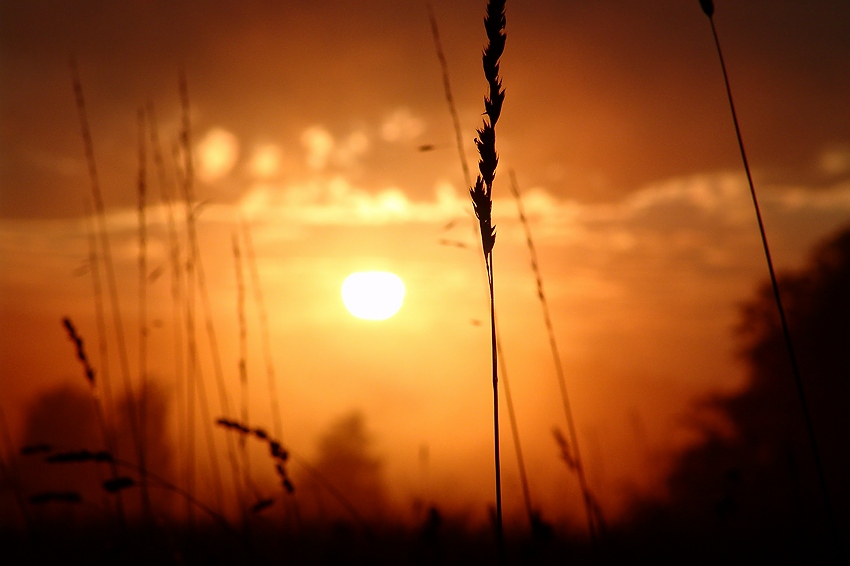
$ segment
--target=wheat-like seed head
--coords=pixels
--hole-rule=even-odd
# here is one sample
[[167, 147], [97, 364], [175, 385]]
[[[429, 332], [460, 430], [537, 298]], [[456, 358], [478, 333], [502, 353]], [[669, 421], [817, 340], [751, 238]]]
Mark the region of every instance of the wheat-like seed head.
[[499, 75], [499, 60], [504, 50], [506, 39], [504, 31], [506, 23], [505, 14], [505, 0], [493, 1], [488, 3], [484, 24], [488, 39], [488, 44], [484, 50], [482, 59], [485, 76], [489, 84], [490, 90], [489, 96], [485, 98], [485, 111], [490, 119], [490, 124], [494, 126], [499, 117], [504, 97], [504, 92]]
[[714, 6], [712, 0], [699, 0], [700, 5], [705, 14], [710, 18], [714, 15]]
[[504, 32], [505, 24], [505, 0], [491, 0], [487, 6], [484, 24], [488, 42], [483, 51], [482, 62], [489, 89], [488, 95], [484, 97], [485, 117], [481, 128], [477, 130], [478, 137], [474, 140], [480, 156], [479, 165], [479, 174], [474, 185], [470, 190], [470, 195], [476, 216], [479, 220], [484, 256], [489, 257], [494, 247], [496, 234], [492, 219], [492, 187], [498, 162], [498, 157], [495, 147], [495, 126], [500, 116], [505, 94], [499, 74], [499, 60], [504, 51], [506, 36]]
[[95, 373], [87, 357], [82, 339], [77, 332], [75, 327], [70, 319], [66, 317], [61, 321], [67, 332], [69, 337], [75, 345], [77, 358], [82, 365], [87, 380], [92, 387], [95, 385]]

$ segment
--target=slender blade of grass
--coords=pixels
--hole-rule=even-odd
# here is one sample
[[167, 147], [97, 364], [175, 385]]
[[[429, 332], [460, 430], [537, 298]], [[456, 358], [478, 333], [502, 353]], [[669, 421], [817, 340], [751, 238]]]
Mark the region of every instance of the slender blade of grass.
[[532, 270], [535, 276], [538, 296], [542, 309], [550, 347], [552, 354], [562, 401], [562, 405], [566, 419], [575, 462], [575, 469], [585, 508], [589, 535], [595, 544], [598, 537], [598, 529], [594, 519], [593, 500], [586, 482], [567, 386], [548, 303], [544, 289], [537, 253], [533, 241], [528, 221], [524, 209], [515, 173], [512, 169], [510, 175], [510, 187], [517, 205], [519, 216], [525, 232], [527, 245], [530, 253]]
[[[200, 252], [194, 213], [190, 211], [188, 227], [190, 248], [193, 258], [194, 272], [200, 294], [206, 332], [208, 338], [213, 364], [213, 369], [221, 413], [230, 418], [230, 402], [224, 378], [224, 373], [217, 336], [212, 317], [212, 308], [206, 281], [204, 266]], [[244, 495], [241, 488], [241, 475], [235, 448], [232, 437], [226, 436], [226, 442], [228, 459], [231, 467], [231, 476], [237, 503], [241, 513], [245, 515], [247, 511]], [[185, 109], [184, 116], [184, 139], [187, 164], [192, 163], [191, 146], [189, 132], [189, 109], [188, 89], [184, 73], [180, 83], [181, 99]], [[194, 200], [193, 188], [187, 180], [186, 187], [187, 206], [191, 207]], [[193, 176], [188, 175], [189, 167], [187, 166], [187, 178], [193, 181]]]
[[[72, 84], [80, 124], [96, 216], [102, 256], [106, 270], [106, 277], [113, 317], [114, 332], [118, 346], [119, 360], [127, 402], [128, 418], [131, 434], [136, 450], [142, 476], [146, 474], [144, 447], [142, 447], [136, 403], [132, 382], [114, 266], [112, 259], [110, 242], [106, 224], [105, 211], [99, 177], [94, 154], [94, 146], [90, 129], [82, 86], [76, 61], [71, 57], [70, 65]], [[148, 509], [147, 494], [145, 490], [140, 490], [142, 509]]]
[[758, 201], [734, 103], [727, 71], [719, 39], [713, 18], [714, 10], [713, 2], [709, 0], [701, 0], [700, 4], [709, 21], [721, 68], [737, 140], [755, 212], [761, 240], [770, 278], [772, 290], [781, 324], [784, 339], [807, 434], [812, 453], [820, 490], [836, 550], [840, 554], [842, 553], [839, 532], [824, 471], [802, 379], [777, 279]]

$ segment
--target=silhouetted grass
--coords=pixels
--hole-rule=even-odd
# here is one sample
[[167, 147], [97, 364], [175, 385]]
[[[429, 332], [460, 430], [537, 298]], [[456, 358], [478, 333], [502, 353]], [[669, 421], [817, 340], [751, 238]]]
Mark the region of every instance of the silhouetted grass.
[[543, 282], [536, 250], [533, 241], [529, 224], [525, 213], [519, 188], [514, 171], [510, 170], [510, 176], [511, 180], [510, 185], [512, 193], [516, 202], [520, 220], [525, 232], [527, 245], [531, 260], [531, 265], [535, 278], [538, 298], [541, 305], [556, 372], [562, 403], [570, 437], [569, 445], [562, 436], [559, 445], [563, 455], [570, 453], [567, 467], [576, 473], [579, 483], [585, 508], [589, 534], [592, 541], [596, 541], [599, 535], [595, 518], [593, 498], [586, 482], [581, 456], [562, 364], [558, 348], [550, 311], [544, 290]]
[[[101, 397], [97, 384], [95, 372], [88, 359], [82, 338], [78, 334], [70, 318], [64, 318], [62, 322], [70, 340], [74, 343], [76, 356], [80, 363], [89, 386], [97, 419], [102, 435], [105, 448], [111, 455], [115, 446], [114, 436], [107, 425], [102, 405]], [[115, 500], [117, 516], [120, 524], [125, 525], [126, 518], [122, 499], [119, 493]], [[113, 480], [118, 476], [117, 468], [111, 459], [101, 461], [110, 461]]]
[[490, 304], [491, 350], [492, 381], [494, 402], [494, 444], [496, 499], [496, 536], [500, 559], [503, 554], [503, 530], [499, 430], [498, 377], [498, 359], [495, 322], [493, 272], [493, 250], [496, 234], [492, 219], [492, 191], [498, 160], [495, 145], [495, 126], [500, 116], [505, 94], [499, 75], [499, 60], [504, 50], [506, 38], [504, 31], [505, 23], [505, 0], [492, 0], [488, 2], [484, 25], [488, 40], [482, 58], [485, 76], [490, 90], [484, 99], [486, 117], [475, 141], [479, 154], [479, 174], [474, 184], [469, 190], [475, 214], [479, 221], [482, 247], [488, 279]]
[[[540, 521], [539, 514], [534, 511], [531, 499], [528, 479], [523, 456], [515, 411], [505, 364], [502, 355], [502, 342], [494, 306], [494, 319], [496, 347], [499, 369], [502, 373], [503, 386], [505, 390], [505, 397], [518, 465], [524, 501], [530, 527], [533, 532]], [[427, 5], [432, 35], [438, 60], [440, 64], [446, 101], [454, 128], [458, 153], [465, 183], [467, 187], [472, 187], [472, 179], [463, 145], [463, 136], [458, 114], [451, 87], [451, 83], [448, 67], [439, 33], [439, 28], [430, 1]], [[463, 242], [445, 239], [440, 239], [438, 244], [462, 249], [466, 249], [467, 245]], [[419, 147], [419, 151], [429, 151], [433, 149], [433, 145], [424, 145]], [[472, 230], [477, 233], [479, 228], [474, 225]], [[451, 227], [454, 223], [450, 223], [447, 228]]]
[[0, 406], [0, 474], [0, 478], [7, 478], [6, 482], [10, 487], [21, 516], [25, 529], [29, 530], [31, 520], [29, 514], [26, 504], [21, 485], [19, 469], [17, 463], [17, 456], [2, 406]]
[[[142, 444], [130, 370], [114, 267], [106, 222], [105, 211], [99, 177], [95, 159], [93, 144], [80, 77], [75, 60], [71, 58], [70, 62], [72, 85], [78, 114], [91, 187], [97, 222], [97, 229], [101, 245], [101, 252], [106, 270], [106, 276], [113, 317], [113, 328], [118, 346], [119, 359], [128, 406], [130, 430], [143, 477], [146, 471], [144, 449]], [[147, 507], [147, 496], [143, 489], [141, 495], [143, 509]]]
[[[184, 338], [182, 330], [183, 324], [183, 269], [181, 265], [180, 246], [174, 211], [176, 199], [176, 187], [169, 181], [163, 157], [155, 111], [153, 103], [149, 102], [146, 114], [148, 118], [152, 157], [159, 181], [161, 200], [165, 208], [171, 278], [172, 319], [175, 369], [174, 378], [176, 394], [177, 445], [184, 447], [187, 436], [187, 417], [186, 413], [188, 385], [184, 368]], [[184, 480], [188, 475], [188, 466], [183, 466]], [[178, 457], [185, 458], [181, 450]]]
[[250, 228], [248, 224], [243, 221], [242, 228], [246, 254], [248, 260], [249, 272], [251, 278], [255, 301], [259, 315], [262, 344], [265, 362], [271, 414], [273, 430], [276, 438], [283, 439], [280, 404], [278, 397], [275, 368], [271, 350], [271, 341], [270, 337], [267, 311], [260, 281]]
[[[247, 327], [245, 313], [245, 289], [242, 262], [242, 256], [235, 231], [232, 235], [232, 248], [234, 260], [236, 283], [236, 305], [239, 341], [239, 350], [238, 371], [241, 394], [241, 421], [247, 425], [249, 424], [249, 389], [247, 367]], [[251, 482], [249, 448], [243, 435], [239, 439], [246, 493], [251, 490]]]
[[[139, 418], [138, 429], [142, 455], [146, 454], [147, 436], [147, 406], [147, 356], [148, 352], [147, 343], [148, 339], [147, 318], [147, 287], [148, 283], [147, 262], [147, 222], [146, 217], [147, 195], [147, 142], [145, 128], [145, 116], [144, 109], [138, 109], [138, 181], [137, 185], [138, 207], [138, 233], [139, 241], [138, 264], [138, 330], [139, 342], [138, 346], [139, 378], [139, 399], [138, 414]], [[143, 511], [146, 517], [150, 519], [152, 511], [148, 494], [146, 477], [143, 473], [141, 480], [141, 492], [143, 496], [144, 504]], [[145, 469], [147, 464], [140, 459], [140, 468]]]
[[[230, 417], [230, 402], [224, 378], [224, 371], [212, 316], [212, 308], [206, 283], [206, 278], [198, 241], [194, 205], [194, 170], [191, 139], [191, 124], [190, 120], [188, 88], [185, 74], [181, 74], [180, 87], [180, 94], [183, 111], [183, 131], [181, 136], [186, 166], [186, 179], [184, 185], [184, 196], [187, 208], [187, 227], [191, 260], [194, 276], [194, 280], [190, 275], [189, 286], [196, 284], [200, 293], [206, 332], [208, 337], [221, 413], [226, 417]], [[235, 446], [231, 437], [227, 435], [226, 440], [227, 453], [231, 468], [231, 475], [239, 509], [245, 512], [245, 501], [241, 486], [241, 476]], [[203, 417], [207, 427], [211, 421], [207, 413]], [[203, 387], [199, 372], [198, 386]]]
[[725, 63], [714, 21], [714, 6], [712, 0], [700, 0], [700, 6], [709, 20], [721, 68], [739, 149], [746, 175], [769, 273], [772, 290], [780, 320], [784, 339], [809, 441], [817, 474], [819, 486], [836, 548], [837, 553], [841, 554], [840, 536], [832, 504], [814, 429], [798, 362], [779, 288], [759, 205], [741, 133]]

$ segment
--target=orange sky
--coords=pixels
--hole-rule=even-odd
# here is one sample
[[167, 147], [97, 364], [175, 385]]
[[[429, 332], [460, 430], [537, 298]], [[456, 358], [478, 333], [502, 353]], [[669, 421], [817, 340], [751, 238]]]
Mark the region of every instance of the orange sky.
[[[378, 1], [354, 4], [326, 1], [297, 8], [259, 3], [147, 3], [137, 6], [42, 2], [0, 5], [3, 127], [0, 142], [0, 401], [15, 434], [21, 432], [27, 407], [43, 391], [68, 383], [86, 385], [59, 320], [70, 315], [84, 337], [95, 365], [97, 341], [83, 204], [89, 189], [66, 61], [70, 51], [77, 57], [87, 98], [133, 369], [137, 367], [136, 108], [150, 100], [157, 105], [162, 137], [169, 146], [178, 134], [177, 68], [185, 65], [193, 108], [200, 242], [230, 394], [238, 396], [236, 290], [231, 238], [241, 218], [251, 225], [268, 312], [287, 443], [307, 458], [316, 455], [316, 442], [334, 421], [356, 410], [363, 414], [394, 500], [403, 514], [422, 491], [446, 507], [480, 515], [492, 497], [492, 424], [486, 289], [424, 5]], [[495, 189], [497, 311], [534, 500], [550, 518], [581, 522], [578, 488], [557, 456], [550, 428], [565, 425], [524, 235], [508, 187], [508, 169], [516, 170], [538, 250], [590, 484], [610, 517], [621, 512], [633, 492], [655, 492], [674, 448], [693, 439], [686, 418], [694, 398], [741, 386], [746, 370], [734, 357], [737, 307], [767, 274], [707, 21], [695, 2], [629, 2], [575, 6], [543, 1], [508, 4], [508, 44], [501, 67], [508, 96], [496, 136], [501, 159]], [[850, 221], [850, 80], [844, 67], [850, 47], [850, 14], [844, 2], [718, 4], [716, 18], [778, 268], [799, 267], [810, 245]], [[483, 4], [435, 2], [470, 160], [485, 84], [480, 69]], [[149, 284], [150, 378], [174, 388], [172, 317], [164, 210], [157, 199], [149, 208], [149, 270], [166, 269]], [[338, 292], [345, 275], [370, 268], [394, 271], [408, 286], [400, 314], [384, 322], [359, 321], [345, 312]], [[247, 307], [252, 412], [258, 424], [270, 424], [258, 316], [249, 292]], [[516, 464], [505, 413], [502, 442], [506, 513], [522, 511]], [[212, 367], [203, 327], [199, 327], [204, 372], [212, 392]], [[418, 455], [427, 444], [430, 464], [424, 481]], [[118, 383], [117, 355], [111, 335], [111, 374]], [[467, 249], [440, 245], [441, 238], [466, 243]]]

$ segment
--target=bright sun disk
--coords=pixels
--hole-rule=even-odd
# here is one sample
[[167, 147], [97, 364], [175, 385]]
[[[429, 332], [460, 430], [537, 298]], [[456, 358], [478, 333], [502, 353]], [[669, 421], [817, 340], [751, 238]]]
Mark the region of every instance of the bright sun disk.
[[402, 305], [405, 293], [405, 287], [402, 279], [393, 273], [378, 271], [354, 272], [344, 280], [341, 290], [343, 303], [349, 312], [357, 318], [368, 320], [384, 320], [390, 318], [398, 312]]

